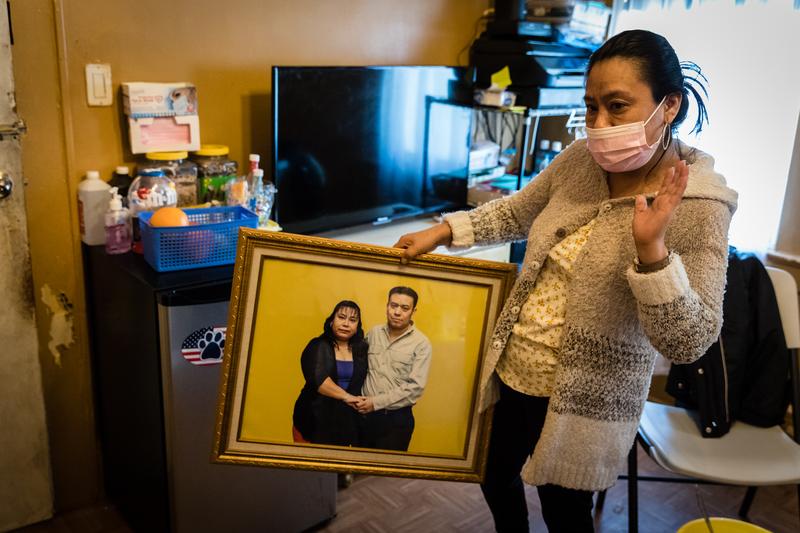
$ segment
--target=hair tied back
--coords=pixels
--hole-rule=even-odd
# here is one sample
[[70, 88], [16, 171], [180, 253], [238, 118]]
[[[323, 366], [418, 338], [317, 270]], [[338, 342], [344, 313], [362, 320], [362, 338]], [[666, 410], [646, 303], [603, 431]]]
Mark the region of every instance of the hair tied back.
[[690, 133], [701, 133], [704, 123], [709, 124], [708, 112], [705, 101], [709, 97], [707, 88], [708, 80], [698, 65], [691, 61], [681, 61], [680, 66], [683, 77], [683, 92], [684, 98], [688, 98], [689, 93], [693, 94], [697, 107], [697, 118], [693, 127]]

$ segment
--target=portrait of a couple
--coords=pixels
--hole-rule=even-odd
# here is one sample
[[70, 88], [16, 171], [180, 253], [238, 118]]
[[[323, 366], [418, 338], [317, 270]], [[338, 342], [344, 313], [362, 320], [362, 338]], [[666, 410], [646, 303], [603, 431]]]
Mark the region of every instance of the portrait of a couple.
[[307, 236], [242, 230], [243, 244], [230, 306], [229, 336], [218, 405], [218, 431], [215, 435], [215, 461], [234, 464], [255, 464], [276, 467], [473, 481], [480, 478], [488, 436], [487, 415], [478, 409], [482, 361], [498, 311], [517, 271], [514, 265], [445, 256], [429, 256], [401, 265], [396, 250]]
[[414, 324], [419, 296], [413, 288], [396, 285], [387, 292], [385, 322], [372, 326], [365, 335], [360, 306], [350, 299], [338, 302], [322, 325], [322, 333], [308, 342], [300, 357], [300, 366], [305, 382], [294, 405], [292, 434], [294, 442], [402, 451], [407, 451], [415, 426], [413, 408], [422, 396], [426, 387], [432, 354], [431, 342]]

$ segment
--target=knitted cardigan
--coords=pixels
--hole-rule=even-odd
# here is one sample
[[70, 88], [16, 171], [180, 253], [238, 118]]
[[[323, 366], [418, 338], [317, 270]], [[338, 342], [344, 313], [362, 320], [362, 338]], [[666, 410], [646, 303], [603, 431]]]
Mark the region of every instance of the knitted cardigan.
[[713, 169], [713, 158], [696, 150], [688, 151], [689, 178], [684, 197], [666, 231], [665, 241], [673, 259], [667, 267], [654, 273], [638, 273], [632, 268], [636, 252], [631, 230], [634, 197], [610, 199], [606, 172], [594, 162], [583, 139], [573, 143], [528, 185], [511, 197], [495, 200], [471, 211], [452, 213], [445, 217], [452, 230], [452, 247], [464, 247], [528, 239], [523, 266], [497, 321], [481, 371], [480, 410], [484, 410], [498, 400], [498, 378], [494, 369], [550, 249], [566, 236], [596, 217], [593, 231], [573, 266], [573, 278], [568, 288], [565, 322], [554, 386], [541, 436], [521, 475], [527, 483], [538, 485], [550, 483], [574, 489], [601, 490], [614, 484], [633, 443], [646, 398], [657, 352], [676, 363], [689, 363], [699, 358], [720, 334], [727, 263], [727, 234], [731, 217], [736, 208], [737, 195]]

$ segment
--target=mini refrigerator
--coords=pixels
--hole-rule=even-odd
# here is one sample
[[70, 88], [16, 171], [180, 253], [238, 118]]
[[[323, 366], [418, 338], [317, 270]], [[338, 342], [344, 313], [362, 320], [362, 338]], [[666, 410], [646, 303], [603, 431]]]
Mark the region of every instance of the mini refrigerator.
[[84, 246], [84, 256], [98, 427], [101, 440], [106, 493], [135, 531], [216, 532], [300, 532], [325, 522], [336, 514], [337, 474], [274, 469], [252, 466], [215, 464], [210, 461], [226, 323], [231, 286], [232, 266], [158, 274], [140, 256], [130, 253], [117, 256], [106, 255], [102, 246]]

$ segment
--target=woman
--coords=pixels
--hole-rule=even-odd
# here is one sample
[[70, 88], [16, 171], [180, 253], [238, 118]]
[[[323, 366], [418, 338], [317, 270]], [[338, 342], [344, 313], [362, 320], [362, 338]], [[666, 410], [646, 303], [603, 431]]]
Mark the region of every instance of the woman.
[[727, 257], [727, 231], [738, 197], [713, 170], [713, 158], [678, 142], [672, 135], [686, 117], [690, 93], [700, 108], [694, 130], [700, 130], [706, 117], [700, 71], [694, 63], [683, 68], [666, 38], [638, 29], [618, 34], [593, 53], [588, 64], [585, 90], [587, 139], [574, 142], [522, 191], [467, 212], [450, 213], [441, 225], [401, 237], [396, 246], [405, 249], [405, 260], [443, 245], [458, 247], [528, 239], [523, 267], [499, 318], [486, 355], [481, 387], [481, 409], [495, 403], [485, 482], [481, 485], [498, 531], [528, 531], [527, 512], [522, 480], [537, 486], [545, 521], [550, 531], [592, 531], [592, 492], [613, 486], [634, 441], [657, 352], [677, 363], [688, 363], [700, 357], [720, 332]]
[[354, 407], [367, 373], [367, 344], [364, 337], [359, 306], [354, 302], [346, 300], [338, 303], [324, 323], [323, 333], [309, 342], [301, 356], [301, 367], [306, 382], [295, 404], [293, 416], [295, 441], [344, 446], [357, 446], [357, 413]]

